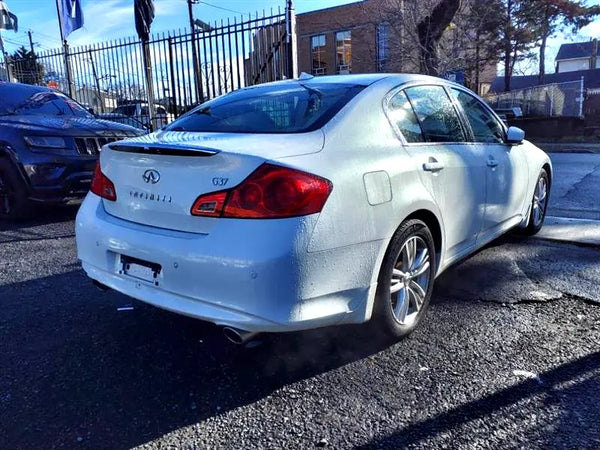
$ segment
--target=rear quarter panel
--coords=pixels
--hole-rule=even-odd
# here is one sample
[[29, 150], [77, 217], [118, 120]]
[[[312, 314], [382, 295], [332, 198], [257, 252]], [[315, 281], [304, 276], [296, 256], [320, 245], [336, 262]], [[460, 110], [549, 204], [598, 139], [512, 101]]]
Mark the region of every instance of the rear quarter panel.
[[347, 105], [324, 127], [325, 141], [323, 150], [317, 154], [280, 159], [279, 161], [325, 177], [333, 182], [333, 190], [315, 225], [308, 249], [310, 253], [375, 241], [381, 241], [379, 263], [390, 239], [403, 220], [413, 212], [420, 209], [430, 210], [439, 218], [439, 211], [421, 180], [418, 165], [405, 150], [384, 113], [382, 103], [384, 96], [394, 86], [384, 82], [380, 82], [367, 88]]

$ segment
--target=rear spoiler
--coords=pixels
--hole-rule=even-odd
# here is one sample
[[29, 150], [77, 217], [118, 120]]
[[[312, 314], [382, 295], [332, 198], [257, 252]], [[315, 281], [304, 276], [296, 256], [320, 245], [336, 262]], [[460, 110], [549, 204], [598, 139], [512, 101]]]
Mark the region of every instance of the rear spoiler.
[[208, 148], [185, 148], [159, 145], [155, 144], [150, 145], [128, 144], [116, 143], [108, 145], [108, 148], [115, 151], [141, 154], [160, 155], [179, 156], [196, 157], [204, 157], [213, 156], [221, 151]]

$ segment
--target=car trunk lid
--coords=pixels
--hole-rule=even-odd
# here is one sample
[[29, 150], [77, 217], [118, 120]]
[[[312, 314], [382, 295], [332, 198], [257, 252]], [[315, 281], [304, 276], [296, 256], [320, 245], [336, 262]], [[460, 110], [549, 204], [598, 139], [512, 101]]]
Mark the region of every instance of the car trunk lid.
[[136, 138], [106, 146], [101, 153], [101, 170], [114, 183], [117, 196], [117, 201], [103, 200], [105, 210], [113, 216], [136, 223], [167, 229], [198, 233], [209, 233], [219, 220], [225, 219], [192, 216], [190, 211], [194, 202], [200, 195], [232, 188], [239, 184], [265, 161], [293, 155], [318, 151], [322, 148], [322, 134], [318, 132], [301, 135], [287, 135], [287, 139], [258, 138], [249, 135], [246, 139], [228, 139], [218, 136], [205, 136], [201, 139], [179, 139], [176, 145], [172, 139], [148, 139]]

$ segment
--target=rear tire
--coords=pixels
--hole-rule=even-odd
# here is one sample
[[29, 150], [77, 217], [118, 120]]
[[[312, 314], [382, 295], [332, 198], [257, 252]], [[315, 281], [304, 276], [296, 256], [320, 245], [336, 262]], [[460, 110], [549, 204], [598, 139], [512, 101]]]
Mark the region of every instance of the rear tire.
[[539, 176], [534, 189], [534, 193], [531, 202], [529, 219], [527, 227], [522, 230], [523, 234], [530, 236], [534, 235], [539, 232], [543, 225], [547, 209], [549, 197], [549, 187], [550, 187], [548, 174], [545, 169], [542, 169]]
[[397, 340], [410, 334], [417, 326], [424, 316], [431, 297], [437, 264], [434, 241], [431, 233], [426, 224], [420, 220], [412, 219], [403, 223], [394, 235], [384, 258], [380, 271], [372, 321], [372, 325], [375, 331], [380, 332], [388, 338]]
[[0, 159], [0, 219], [9, 220], [17, 220], [31, 217], [33, 212], [31, 203], [28, 198], [26, 187], [18, 175], [14, 166], [8, 161], [4, 159]]

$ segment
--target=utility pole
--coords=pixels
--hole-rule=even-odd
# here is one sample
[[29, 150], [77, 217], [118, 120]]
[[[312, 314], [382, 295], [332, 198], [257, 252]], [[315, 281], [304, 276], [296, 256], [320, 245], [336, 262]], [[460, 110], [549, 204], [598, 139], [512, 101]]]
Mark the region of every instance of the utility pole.
[[288, 50], [288, 71], [287, 78], [298, 78], [298, 73], [297, 37], [296, 35], [296, 20], [293, 0], [286, 0], [286, 42]]
[[28, 30], [28, 34], [30, 46], [31, 53], [33, 54], [35, 60], [36, 55], [35, 54], [34, 46], [32, 36], [32, 31], [30, 30]]
[[99, 105], [100, 111], [100, 112], [104, 112], [104, 102], [102, 96], [99, 79], [96, 71], [92, 50], [88, 50], [89, 55], [92, 68], [93, 78], [94, 76], [96, 87], [97, 97]]
[[193, 61], [194, 79], [196, 88], [197, 102], [202, 104], [203, 100], [203, 95], [202, 78], [201, 74], [199, 58], [197, 50], [195, 26], [193, 14], [193, 4], [197, 3], [197, 0], [187, 0], [188, 6], [188, 10], [191, 34], [192, 52]]

